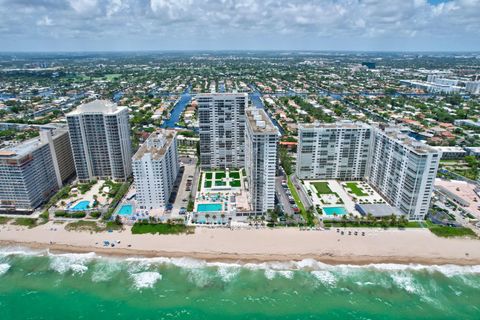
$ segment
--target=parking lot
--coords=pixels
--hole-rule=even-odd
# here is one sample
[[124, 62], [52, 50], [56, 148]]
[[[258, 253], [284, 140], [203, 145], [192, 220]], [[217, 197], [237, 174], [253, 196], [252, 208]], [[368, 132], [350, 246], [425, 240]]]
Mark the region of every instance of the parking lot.
[[179, 171], [179, 175], [176, 183], [178, 187], [173, 189], [171, 199], [173, 203], [171, 210], [171, 214], [172, 218], [180, 216], [186, 210], [190, 196], [190, 193], [195, 191], [196, 186], [194, 180], [196, 180], [195, 176], [196, 174], [196, 161], [192, 161], [183, 158], [179, 160], [181, 160], [183, 173]]

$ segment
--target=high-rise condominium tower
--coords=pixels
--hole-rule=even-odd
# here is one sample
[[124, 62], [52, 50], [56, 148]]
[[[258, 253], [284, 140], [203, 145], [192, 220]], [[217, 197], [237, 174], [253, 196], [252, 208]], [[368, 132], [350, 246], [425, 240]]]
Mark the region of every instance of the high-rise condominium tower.
[[416, 141], [394, 128], [376, 128], [375, 131], [374, 143], [368, 176], [368, 180], [373, 187], [391, 204], [399, 209], [404, 213], [412, 220], [422, 220], [428, 212], [432, 193], [441, 155], [441, 153], [425, 144]]
[[118, 107], [114, 102], [103, 100], [97, 100], [92, 102], [81, 105], [74, 111], [67, 114], [67, 119], [77, 175], [79, 181], [86, 181], [94, 179], [113, 179], [119, 181], [125, 181], [131, 174], [131, 149], [130, 130], [127, 107]]
[[254, 214], [264, 214], [270, 209], [274, 209], [275, 185], [275, 181], [277, 162], [277, 150], [280, 133], [263, 109], [247, 109], [246, 114], [245, 149], [245, 167], [247, 174], [250, 196], [251, 209]]
[[195, 96], [198, 103], [200, 145], [200, 163], [202, 168], [240, 168], [244, 166], [245, 128], [245, 112], [248, 102], [248, 97], [246, 93], [239, 94], [227, 93], [220, 93], [216, 94], [202, 94]]
[[369, 155], [369, 151], [372, 141], [372, 129], [369, 125], [358, 122], [340, 122], [331, 124], [325, 123], [303, 124], [299, 125], [299, 142], [297, 150], [297, 161], [296, 170], [297, 176], [301, 179], [327, 179], [356, 180], [364, 178], [367, 170]]
[[175, 130], [168, 130], [162, 129], [152, 134], [139, 149], [133, 157], [133, 171], [136, 190], [136, 198], [139, 209], [144, 209], [148, 210], [157, 209], [164, 209], [168, 202], [176, 178], [179, 170], [179, 165], [177, 149], [176, 134]]
[[30, 212], [49, 200], [52, 195], [62, 186], [64, 181], [74, 174], [74, 166], [68, 131], [64, 128], [41, 130], [39, 138], [30, 139], [15, 146], [0, 150], [0, 211], [4, 212], [13, 211], [22, 212], [20, 211]]
[[302, 179], [329, 179], [352, 180], [365, 179], [392, 205], [399, 209], [412, 220], [418, 220], [423, 219], [428, 211], [435, 178], [440, 158], [440, 152], [403, 134], [397, 128], [391, 127], [384, 128], [361, 123], [343, 122], [338, 122], [334, 124], [303, 124], [299, 126], [299, 142], [297, 152], [296, 176]]

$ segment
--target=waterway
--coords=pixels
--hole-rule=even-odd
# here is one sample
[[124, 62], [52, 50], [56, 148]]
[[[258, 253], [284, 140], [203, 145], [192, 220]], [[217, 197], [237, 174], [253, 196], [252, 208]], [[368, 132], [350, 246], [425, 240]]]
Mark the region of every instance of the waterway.
[[170, 113], [170, 117], [162, 123], [161, 127], [164, 128], [172, 128], [179, 127], [175, 125], [179, 120], [181, 115], [185, 109], [186, 107], [190, 102], [192, 97], [190, 93], [190, 91], [191, 87], [189, 86], [181, 95], [179, 100], [177, 102], [173, 108]]

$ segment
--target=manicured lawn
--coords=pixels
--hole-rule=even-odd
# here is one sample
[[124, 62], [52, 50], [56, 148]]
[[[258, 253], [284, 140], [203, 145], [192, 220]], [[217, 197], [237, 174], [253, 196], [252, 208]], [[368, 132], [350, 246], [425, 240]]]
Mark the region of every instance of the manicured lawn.
[[314, 182], [311, 184], [313, 184], [319, 194], [333, 194], [332, 190], [329, 187], [327, 182]]
[[433, 226], [429, 226], [429, 230], [436, 235], [440, 237], [469, 237], [474, 238], [478, 237], [476, 235], [471, 229], [462, 227], [456, 228], [458, 227], [450, 227], [446, 226], [432, 225]]
[[215, 172], [215, 178], [216, 180], [220, 180], [226, 177], [226, 173], [222, 171], [218, 172]]
[[212, 172], [206, 172], [205, 174], [205, 178], [210, 180], [211, 178], [212, 180]]
[[215, 186], [226, 186], [226, 182], [219, 180], [215, 180]]
[[210, 180], [205, 180], [204, 185], [205, 188], [211, 188], [212, 184], [212, 181]]
[[241, 184], [240, 180], [234, 180], [230, 181], [230, 186], [233, 187], [240, 187], [241, 185]]
[[357, 196], [368, 196], [368, 194], [364, 192], [362, 188], [359, 187], [357, 183], [353, 182], [349, 182], [351, 183], [346, 183], [347, 188], [349, 188], [353, 194], [354, 194]]
[[240, 173], [237, 171], [232, 171], [229, 173], [229, 177], [235, 179], [239, 179], [240, 177]]
[[136, 222], [133, 226], [131, 230], [133, 234], [183, 234], [190, 234], [194, 233], [194, 227], [188, 227], [182, 224], [162, 224], [140, 223]]

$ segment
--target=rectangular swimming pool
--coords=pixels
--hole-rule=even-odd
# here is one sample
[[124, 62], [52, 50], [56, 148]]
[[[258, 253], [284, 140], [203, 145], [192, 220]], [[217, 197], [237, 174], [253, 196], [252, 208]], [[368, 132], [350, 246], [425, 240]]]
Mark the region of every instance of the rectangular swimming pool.
[[219, 204], [215, 203], [213, 204], [198, 204], [197, 208], [197, 212], [209, 212], [218, 211], [222, 211], [222, 204]]
[[344, 215], [348, 213], [344, 207], [325, 207], [322, 209], [325, 215], [330, 215], [328, 216], [335, 215]]
[[69, 209], [69, 210], [74, 211], [83, 211], [87, 209], [90, 203], [90, 202], [86, 200], [78, 202], [75, 206], [74, 206]]
[[133, 213], [133, 206], [130, 204], [125, 204], [121, 206], [118, 212], [118, 214], [123, 216], [130, 215]]

